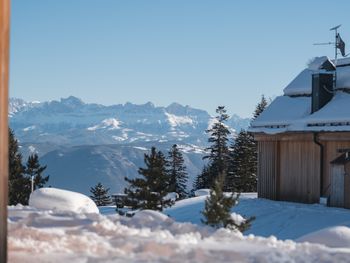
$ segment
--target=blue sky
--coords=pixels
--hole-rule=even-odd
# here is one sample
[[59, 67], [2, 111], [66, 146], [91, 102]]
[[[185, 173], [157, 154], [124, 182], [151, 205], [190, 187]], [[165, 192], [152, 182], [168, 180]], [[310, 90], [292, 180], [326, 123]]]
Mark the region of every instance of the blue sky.
[[333, 57], [334, 51], [331, 46], [313, 46], [313, 42], [327, 42], [333, 40], [333, 33], [328, 29], [341, 23], [340, 35], [350, 48], [350, 1], [302, 0], [285, 1], [271, 0], [262, 1], [188, 0], [126, 0], [12, 0], [10, 68], [10, 95], [28, 100], [49, 100], [74, 95], [88, 102], [95, 102], [108, 105], [129, 102], [141, 104], [150, 101], [160, 106], [165, 106], [173, 102], [204, 109], [214, 114], [217, 105], [225, 105], [230, 114], [235, 113], [246, 117], [251, 115], [262, 93], [271, 98], [281, 94], [283, 89], [303, 68], [312, 57], [323, 55]]

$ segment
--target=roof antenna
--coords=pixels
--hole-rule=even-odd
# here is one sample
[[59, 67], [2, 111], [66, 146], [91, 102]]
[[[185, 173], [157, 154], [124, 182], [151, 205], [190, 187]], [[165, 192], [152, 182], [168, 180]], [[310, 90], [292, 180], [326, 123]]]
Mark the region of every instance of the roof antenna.
[[337, 61], [338, 51], [337, 49], [339, 49], [342, 56], [345, 57], [349, 55], [350, 53], [349, 54], [345, 54], [345, 43], [341, 38], [338, 32], [338, 28], [342, 25], [340, 24], [330, 29], [330, 31], [335, 31], [335, 40], [334, 42], [318, 43], [314, 43], [314, 45], [334, 45], [335, 51], [335, 53], [334, 64], [337, 65]]
[[[333, 64], [337, 65], [337, 57], [338, 51], [337, 53], [338, 43], [338, 33], [337, 31], [338, 29], [341, 25], [342, 24], [338, 25], [330, 29], [330, 31], [335, 31], [335, 46], [334, 44], [335, 50], [335, 63]], [[344, 47], [345, 49], [345, 44]], [[340, 36], [339, 37], [340, 39]]]

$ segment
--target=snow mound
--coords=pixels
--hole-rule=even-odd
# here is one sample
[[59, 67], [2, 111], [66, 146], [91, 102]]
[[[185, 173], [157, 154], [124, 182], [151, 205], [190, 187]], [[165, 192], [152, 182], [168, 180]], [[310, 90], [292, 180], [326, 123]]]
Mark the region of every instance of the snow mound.
[[164, 198], [164, 200], [168, 200], [175, 201], [179, 198], [179, 194], [175, 192], [171, 192], [167, 194]]
[[210, 194], [210, 189], [198, 189], [200, 190], [196, 190], [194, 193], [196, 197], [201, 196], [211, 195]]
[[[107, 216], [95, 214], [58, 213], [54, 211], [38, 211], [29, 207], [18, 206], [9, 208], [8, 234], [9, 262], [61, 263], [66, 262], [76, 263], [85, 262], [188, 262], [267, 262], [271, 263], [290, 262], [320, 263], [325, 262], [349, 262], [350, 249], [333, 248], [307, 243], [296, 243], [290, 240], [282, 241], [273, 236], [268, 238], [258, 237], [253, 235], [245, 236], [238, 232], [225, 229], [214, 230], [206, 227], [200, 227], [187, 223], [179, 223], [170, 219], [161, 222], [165, 217], [154, 211], [142, 211], [131, 218], [115, 215]], [[155, 221], [149, 225], [146, 221], [147, 217]], [[137, 216], [139, 223], [135, 224]]]
[[350, 228], [345, 226], [334, 226], [336, 227], [331, 227], [314, 232], [301, 237], [296, 241], [303, 242], [317, 243], [325, 245], [329, 247], [343, 247], [350, 248]]
[[54, 188], [42, 188], [35, 191], [30, 195], [29, 204], [30, 206], [38, 209], [51, 210], [66, 211], [78, 213], [100, 213], [95, 203], [88, 197], [82, 194], [75, 192]]
[[232, 220], [236, 223], [234, 224], [240, 225], [246, 221], [244, 217], [241, 216], [241, 215], [234, 212], [232, 214], [231, 212], [231, 216]]
[[157, 224], [161, 222], [163, 222], [169, 219], [169, 217], [162, 213], [157, 211], [151, 210], [142, 210], [138, 212], [133, 216], [133, 220], [137, 220], [149, 222], [153, 222]]

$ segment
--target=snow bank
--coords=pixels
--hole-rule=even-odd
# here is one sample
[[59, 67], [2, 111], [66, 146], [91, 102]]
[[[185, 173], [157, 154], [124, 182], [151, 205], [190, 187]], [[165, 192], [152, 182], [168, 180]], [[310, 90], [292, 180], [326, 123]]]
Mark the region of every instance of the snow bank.
[[68, 211], [78, 213], [100, 213], [97, 207], [93, 201], [85, 195], [75, 192], [54, 188], [42, 188], [35, 191], [30, 195], [29, 204], [32, 207], [39, 209], [49, 210]]
[[142, 211], [133, 218], [122, 217], [117, 215], [107, 216], [95, 214], [57, 213], [53, 211], [40, 211], [25, 207], [10, 207], [8, 224], [9, 234], [8, 242], [9, 262], [61, 263], [66, 262], [76, 263], [81, 262], [218, 262], [317, 262], [347, 262], [350, 255], [350, 249], [337, 249], [314, 244], [279, 240], [274, 237], [264, 238], [251, 235], [244, 236], [238, 232], [221, 229], [217, 231], [206, 227], [200, 227], [187, 223], [178, 223], [155, 211]]
[[332, 227], [320, 230], [309, 234], [297, 239], [297, 241], [302, 242], [307, 242], [323, 244], [330, 247], [343, 247], [350, 248], [350, 228], [345, 226], [335, 226], [337, 227]]
[[210, 189], [199, 189], [198, 191], [197, 189], [194, 193], [196, 197], [201, 196], [205, 196], [210, 195]]
[[164, 198], [164, 200], [167, 200], [176, 201], [179, 197], [178, 193], [174, 192], [170, 192], [172, 193], [168, 193]]

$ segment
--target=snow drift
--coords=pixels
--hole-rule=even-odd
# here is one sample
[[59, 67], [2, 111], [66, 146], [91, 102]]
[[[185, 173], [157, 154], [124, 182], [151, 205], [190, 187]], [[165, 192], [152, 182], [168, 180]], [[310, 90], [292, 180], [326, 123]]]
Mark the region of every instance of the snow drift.
[[349, 248], [350, 246], [350, 228], [345, 226], [334, 226], [336, 227], [332, 227], [320, 230], [306, 235], [298, 239], [297, 240], [297, 241], [302, 242], [306, 242], [317, 243], [325, 245], [331, 247], [344, 247]]
[[54, 188], [42, 188], [35, 191], [30, 195], [29, 204], [30, 206], [38, 209], [53, 210], [62, 211], [66, 211], [78, 213], [99, 213], [98, 209], [94, 202], [88, 197], [82, 194], [75, 192]]

